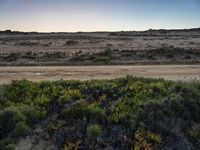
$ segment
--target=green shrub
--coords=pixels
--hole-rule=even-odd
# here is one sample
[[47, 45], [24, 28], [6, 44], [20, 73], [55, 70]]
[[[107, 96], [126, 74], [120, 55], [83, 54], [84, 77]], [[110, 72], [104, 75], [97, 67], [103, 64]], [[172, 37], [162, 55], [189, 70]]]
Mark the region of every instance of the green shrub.
[[106, 64], [110, 62], [111, 62], [111, 58], [107, 56], [98, 56], [97, 58], [97, 56], [92, 59], [94, 62], [99, 62], [106, 63]]
[[5, 101], [4, 92], [4, 87], [2, 86], [0, 86], [0, 110], [2, 110], [6, 104], [8, 102]]
[[87, 128], [86, 134], [87, 142], [93, 145], [97, 139], [98, 138], [102, 135], [103, 131], [102, 132], [102, 127], [96, 124], [92, 125], [89, 125]]
[[11, 81], [13, 82], [9, 85], [6, 85], [5, 88], [5, 94], [4, 92], [5, 99], [6, 101], [10, 101], [12, 103], [21, 103], [29, 105], [29, 104], [33, 103], [33, 100], [38, 91], [37, 90], [36, 85], [30, 81], [24, 80], [19, 81], [15, 80], [17, 81]]
[[17, 108], [13, 107], [10, 107], [5, 109], [1, 111], [0, 112], [0, 138], [5, 137], [7, 137], [8, 134], [13, 132], [19, 122], [25, 122], [26, 118]]
[[25, 117], [26, 115], [26, 122], [29, 126], [33, 126], [34, 125], [38, 122], [43, 118], [45, 117], [45, 112], [41, 110], [37, 107], [33, 107], [32, 105], [32, 107], [25, 105], [18, 108], [20, 109], [20, 110]]
[[81, 90], [75, 89], [66, 89], [68, 90], [64, 90], [64, 95], [60, 97], [60, 101], [64, 103], [69, 102], [73, 102], [73, 101], [82, 99], [83, 96], [82, 95], [80, 91]]
[[66, 41], [65, 45], [70, 46], [72, 46], [78, 44], [78, 41], [70, 40], [68, 41]]
[[87, 113], [86, 117], [89, 119], [89, 118], [99, 120], [103, 120], [104, 119], [106, 115], [105, 114], [105, 109], [101, 108], [98, 103], [92, 103], [94, 104], [90, 104], [87, 108]]
[[111, 55], [112, 54], [112, 50], [111, 49], [107, 49], [103, 52], [102, 53], [102, 54], [107, 55]]
[[[11, 84], [2, 86], [0, 96], [0, 119], [0, 150], [10, 149], [19, 137], [27, 135], [34, 126], [38, 124], [41, 119], [51, 115], [56, 117], [56, 120], [53, 119], [53, 130], [59, 128], [64, 129], [69, 127], [70, 131], [69, 136], [73, 135], [73, 132], [81, 133], [83, 139], [75, 139], [81, 141], [80, 146], [89, 144], [89, 148], [83, 147], [83, 149], [94, 149], [103, 143], [106, 134], [116, 135], [116, 139], [109, 141], [109, 146], [123, 149], [120, 145], [124, 145], [118, 135], [124, 132], [130, 132], [131, 135], [140, 128], [146, 131], [153, 131], [146, 134], [149, 138], [148, 142], [154, 147], [153, 141], [157, 141], [154, 143], [159, 143], [161, 136], [164, 143], [166, 139], [171, 141], [176, 140], [174, 137], [184, 136], [184, 139], [190, 139], [194, 141], [198, 139], [199, 135], [200, 93], [200, 86], [199, 82], [191, 83], [186, 83], [170, 81], [166, 81], [162, 79], [149, 79], [127, 76], [126, 78], [122, 78], [110, 80], [73, 81], [66, 81], [62, 80], [53, 82], [48, 81], [36, 83], [24, 80], [20, 81], [15, 81]], [[74, 139], [72, 139], [62, 144], [74, 143]], [[165, 149], [165, 146], [161, 144], [161, 148], [155, 147], [155, 149]], [[102, 128], [107, 129], [104, 136]], [[76, 128], [77, 123], [81, 128]], [[94, 123], [94, 125], [88, 125], [88, 123]], [[10, 136], [11, 140], [5, 140]], [[60, 113], [61, 118], [56, 115]], [[97, 125], [101, 123], [102, 127]], [[153, 133], [160, 135], [159, 137]], [[81, 143], [85, 141], [87, 143]]]
[[0, 140], [0, 150], [15, 150], [15, 145], [13, 143], [15, 142], [10, 138], [7, 138]]
[[87, 148], [90, 150], [94, 149], [97, 139], [101, 137], [102, 135], [102, 127], [96, 124], [92, 125], [90, 125], [87, 127], [86, 136], [86, 140]]
[[64, 95], [62, 96], [61, 96], [59, 100], [63, 103], [69, 103], [73, 102], [73, 100], [71, 96], [69, 95]]
[[99, 104], [95, 103], [89, 105], [85, 100], [80, 100], [76, 102], [72, 104], [73, 105], [69, 108], [64, 109], [61, 114], [64, 117], [66, 117], [78, 119], [89, 119], [87, 120], [91, 119], [102, 120], [105, 116], [105, 110], [100, 107]]
[[80, 141], [74, 141], [76, 142], [69, 143], [69, 142], [65, 145], [63, 150], [78, 150], [79, 149]]
[[141, 100], [136, 98], [130, 98], [124, 97], [126, 98], [123, 98], [117, 101], [112, 107], [112, 112], [108, 117], [107, 115], [107, 119], [109, 122], [116, 123], [120, 123], [124, 125], [126, 125], [128, 120], [133, 119], [133, 121], [136, 117], [137, 113], [140, 108], [140, 107], [142, 104]]
[[51, 100], [50, 99], [47, 95], [43, 94], [41, 95], [39, 95], [35, 100], [35, 102], [37, 105], [44, 106], [49, 104]]
[[14, 130], [14, 136], [17, 138], [22, 137], [28, 135], [29, 132], [30, 134], [30, 128], [24, 123], [26, 122], [21, 122], [17, 123], [17, 124]]
[[61, 116], [67, 118], [83, 119], [86, 117], [87, 113], [87, 109], [88, 103], [84, 100], [80, 100], [78, 101], [73, 103], [71, 107], [69, 108], [64, 109], [61, 113]]

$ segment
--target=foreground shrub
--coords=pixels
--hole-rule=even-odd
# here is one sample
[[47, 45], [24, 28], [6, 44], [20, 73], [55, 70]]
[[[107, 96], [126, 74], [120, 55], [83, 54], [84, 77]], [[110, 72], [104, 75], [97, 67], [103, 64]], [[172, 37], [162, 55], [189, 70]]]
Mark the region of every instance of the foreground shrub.
[[86, 116], [88, 119], [92, 119], [99, 120], [99, 121], [104, 119], [106, 115], [105, 114], [105, 109], [101, 108], [99, 104], [97, 103], [92, 103], [94, 104], [90, 104], [87, 108], [87, 112]]
[[92, 125], [89, 125], [87, 128], [86, 135], [86, 139], [88, 146], [89, 149], [91, 149], [95, 147], [95, 143], [98, 138], [102, 135], [102, 127], [96, 124]]
[[89, 139], [96, 139], [102, 135], [102, 127], [98, 125], [89, 125], [87, 128], [87, 134], [86, 134]]
[[69, 108], [64, 109], [61, 113], [61, 116], [65, 118], [70, 118], [79, 119], [83, 119], [85, 118], [87, 113], [87, 109], [88, 103], [84, 100], [80, 100], [76, 102], [72, 104], [73, 105]]
[[10, 138], [7, 138], [0, 140], [0, 150], [15, 150], [15, 145], [13, 143], [15, 142]]
[[78, 150], [79, 149], [80, 141], [75, 141], [77, 142], [69, 143], [68, 143], [65, 145], [63, 150]]
[[14, 136], [17, 138], [22, 137], [28, 135], [29, 131], [30, 133], [30, 128], [24, 123], [26, 122], [21, 122], [17, 123], [17, 124], [14, 130]]
[[31, 107], [27, 105], [25, 105], [18, 108], [20, 109], [20, 110], [23, 115], [26, 116], [26, 122], [29, 126], [33, 126], [37, 123], [42, 119], [45, 117], [46, 113], [45, 111], [41, 110], [37, 107]]
[[149, 79], [127, 76], [126, 78], [122, 78], [110, 80], [73, 81], [66, 81], [62, 80], [53, 82], [46, 81], [37, 83], [23, 80], [14, 82], [10, 84], [1, 87], [2, 97], [0, 100], [0, 126], [0, 147], [4, 150], [12, 147], [15, 142], [22, 137], [32, 133], [40, 134], [40, 132], [31, 132], [29, 128], [41, 127], [43, 131], [49, 133], [48, 126], [50, 124], [51, 133], [49, 134], [61, 148], [77, 147], [76, 140], [81, 141], [78, 148], [83, 149], [108, 149], [108, 147], [112, 149], [127, 149], [127, 147], [135, 145], [133, 139], [139, 139], [138, 148], [141, 148], [141, 145], [153, 149], [200, 149], [199, 145], [200, 97], [200, 82], [190, 83], [186, 83], [170, 81], [166, 81], [162, 79]]
[[64, 95], [60, 97], [60, 101], [63, 103], [66, 103], [71, 102], [82, 99], [83, 96], [82, 95], [80, 91], [81, 90], [75, 89], [68, 89], [64, 91]]
[[[3, 150], [6, 149], [12, 149], [13, 145], [14, 142], [21, 137], [23, 137], [29, 134], [31, 130], [30, 126], [31, 127], [33, 127], [40, 119], [41, 121], [42, 115], [37, 110], [32, 108], [29, 106], [23, 105], [25, 106], [17, 107], [9, 107], [0, 111], [0, 140], [2, 140], [1, 142], [0, 142], [2, 146], [0, 147], [4, 147]], [[12, 140], [6, 140], [8, 137], [12, 137]], [[4, 139], [5, 137], [5, 140], [3, 140]]]
[[25, 117], [17, 108], [13, 107], [10, 107], [5, 109], [1, 111], [0, 112], [0, 138], [6, 137], [9, 135], [7, 134], [12, 134], [12, 133], [16, 127], [18, 123], [23, 122], [25, 122], [26, 118]]
[[119, 123], [125, 125], [127, 125], [127, 121], [132, 120], [132, 119], [135, 120], [137, 113], [139, 109], [142, 104], [141, 100], [136, 98], [135, 99], [131, 98], [129, 98], [125, 97], [125, 98], [119, 100], [113, 105], [111, 114], [109, 116], [108, 114], [107, 120], [111, 123]]
[[97, 103], [88, 104], [85, 100], [80, 100], [76, 102], [72, 104], [73, 105], [69, 108], [64, 109], [61, 114], [63, 117], [70, 118], [81, 119], [85, 119], [89, 120], [91, 119], [100, 120], [104, 119], [105, 115], [105, 110], [101, 108], [99, 104]]

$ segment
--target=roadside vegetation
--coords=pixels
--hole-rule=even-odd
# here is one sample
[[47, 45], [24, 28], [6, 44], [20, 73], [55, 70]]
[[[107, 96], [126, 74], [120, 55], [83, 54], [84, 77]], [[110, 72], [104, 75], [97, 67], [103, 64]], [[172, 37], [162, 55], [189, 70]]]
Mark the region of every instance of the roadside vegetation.
[[18, 146], [19, 141], [28, 137], [39, 139], [39, 141], [46, 140], [50, 141], [57, 149], [66, 150], [91, 149], [107, 149], [112, 150], [129, 149], [138, 150], [142, 149], [149, 150], [156, 149], [161, 149], [165, 150], [170, 149], [192, 149], [196, 150], [200, 149], [200, 83], [186, 83], [170, 81], [166, 81], [161, 79], [147, 79], [128, 76], [125, 78], [120, 78], [111, 80], [71, 81], [66, 81], [62, 80], [51, 82], [46, 81], [40, 82], [33, 82], [25, 80], [18, 81], [14, 81], [10, 84], [0, 86], [0, 150], [11, 150]]
[[[135, 64], [200, 64], [200, 50], [187, 49], [171, 47], [162, 47], [162, 48], [146, 50], [128, 50], [108, 49], [98, 52], [85, 52], [79, 51], [74, 53], [54, 51], [50, 52], [34, 52], [30, 51], [26, 52], [6, 53], [0, 53], [0, 65], [3, 66], [16, 65], [14, 66], [27, 65], [104, 65], [111, 64], [109, 65]], [[65, 45], [76, 44], [76, 41], [67, 41]], [[34, 42], [30, 44], [35, 44]]]

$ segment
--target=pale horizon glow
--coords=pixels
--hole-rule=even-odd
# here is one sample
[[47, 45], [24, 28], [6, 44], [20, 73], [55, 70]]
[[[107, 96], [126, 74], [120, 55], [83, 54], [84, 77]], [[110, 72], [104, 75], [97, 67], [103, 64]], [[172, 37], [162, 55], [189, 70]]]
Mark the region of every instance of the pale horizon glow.
[[196, 28], [200, 27], [200, 0], [127, 0], [54, 0], [0, 0], [0, 30], [6, 30], [8, 29], [16, 31], [20, 31], [55, 32], [68, 32], [87, 31], [85, 32], [94, 31], [129, 31], [136, 30], [138, 31], [152, 29], [175, 29]]

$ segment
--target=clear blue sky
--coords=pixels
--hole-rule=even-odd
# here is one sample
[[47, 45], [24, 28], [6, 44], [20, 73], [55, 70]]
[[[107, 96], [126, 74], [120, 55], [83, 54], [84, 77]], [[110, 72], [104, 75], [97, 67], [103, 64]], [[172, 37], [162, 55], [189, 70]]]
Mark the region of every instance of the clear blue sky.
[[63, 31], [99, 31], [144, 30], [152, 28], [155, 29], [193, 28], [200, 27], [200, 0], [0, 0], [0, 30], [11, 29], [11, 30], [28, 31], [58, 32]]

